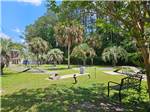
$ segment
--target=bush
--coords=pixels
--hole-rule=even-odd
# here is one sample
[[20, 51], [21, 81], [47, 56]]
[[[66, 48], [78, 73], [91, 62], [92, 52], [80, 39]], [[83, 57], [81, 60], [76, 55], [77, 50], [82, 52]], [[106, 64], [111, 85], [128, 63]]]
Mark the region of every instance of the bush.
[[142, 57], [140, 53], [136, 52], [137, 53], [128, 53], [128, 63], [129, 65], [133, 65], [140, 66], [140, 67], [144, 68], [144, 65]]

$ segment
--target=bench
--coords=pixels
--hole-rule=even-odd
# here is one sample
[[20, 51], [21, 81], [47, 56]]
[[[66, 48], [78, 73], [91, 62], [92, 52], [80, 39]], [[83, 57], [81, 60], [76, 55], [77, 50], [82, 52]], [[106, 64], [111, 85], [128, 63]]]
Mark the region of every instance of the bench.
[[[127, 89], [131, 88], [139, 92], [139, 94], [141, 90], [141, 86], [142, 76], [141, 75], [135, 74], [136, 75], [126, 77], [122, 79], [121, 78], [121, 83], [119, 83], [111, 81], [108, 82], [108, 96], [109, 98], [110, 89], [113, 89], [119, 91], [119, 100], [121, 103], [121, 91]], [[111, 85], [112, 84], [114, 85]]]

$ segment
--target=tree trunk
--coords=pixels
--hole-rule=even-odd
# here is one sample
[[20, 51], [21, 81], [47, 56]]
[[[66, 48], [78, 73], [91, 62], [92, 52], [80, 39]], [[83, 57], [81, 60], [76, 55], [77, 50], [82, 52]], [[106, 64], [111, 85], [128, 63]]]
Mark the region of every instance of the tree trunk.
[[39, 58], [37, 53], [37, 66], [39, 66]]
[[150, 71], [148, 76], [148, 73], [147, 76], [147, 82], [148, 88], [149, 100], [150, 98]]
[[5, 63], [6, 67], [10, 66], [9, 65], [9, 63], [10, 59], [9, 56], [6, 56]]
[[83, 64], [85, 67], [86, 63], [86, 59], [83, 60]]
[[150, 98], [150, 50], [149, 46], [144, 45], [148, 42], [147, 40], [148, 38], [143, 37], [145, 36], [144, 32], [145, 28], [145, 24], [147, 22], [142, 20], [147, 16], [147, 10], [144, 9], [145, 15], [144, 13], [144, 17], [140, 15], [141, 13], [141, 9], [139, 7], [143, 5], [142, 3], [140, 4], [131, 4], [136, 7], [133, 9], [139, 9], [138, 13], [134, 13], [135, 12], [137, 11], [135, 10], [133, 10], [133, 13], [131, 13], [126, 12], [129, 14], [129, 16], [135, 16], [135, 18], [133, 18], [129, 21], [124, 19], [122, 16], [118, 15], [118, 13], [113, 12], [112, 8], [115, 7], [114, 4], [114, 2], [109, 2], [109, 4], [107, 8], [107, 10], [105, 10], [105, 14], [111, 16], [109, 17], [113, 17], [116, 20], [118, 20], [122, 22], [130, 32], [132, 37], [135, 37], [137, 46], [138, 46], [139, 51], [141, 51], [143, 59], [144, 59], [144, 64], [146, 71], [147, 78], [147, 82], [149, 98]]
[[0, 75], [3, 75], [3, 68], [1, 68], [1, 72]]
[[58, 62], [54, 61], [54, 67], [56, 67], [56, 63]]
[[93, 58], [91, 58], [91, 65], [93, 65]]
[[1, 64], [1, 70], [0, 75], [3, 75], [3, 70], [5, 65], [2, 61]]
[[115, 67], [116, 65], [116, 63], [113, 59], [112, 61], [112, 66]]
[[[146, 69], [147, 82], [148, 90], [149, 98], [150, 100], [150, 50], [149, 46], [144, 46], [146, 47], [141, 47], [138, 49], [142, 52], [142, 56], [144, 61], [145, 71]], [[144, 43], [140, 41], [139, 41], [138, 45], [141, 46], [145, 45], [145, 43]], [[143, 36], [143, 38], [144, 38], [144, 37]]]
[[6, 67], [10, 66], [9, 65], [9, 61], [6, 61]]
[[3, 75], [3, 68], [1, 66], [1, 70], [0, 75]]
[[148, 90], [149, 98], [150, 100], [150, 64], [145, 67], [146, 69], [147, 82]]
[[68, 70], [70, 67], [70, 42], [68, 45]]

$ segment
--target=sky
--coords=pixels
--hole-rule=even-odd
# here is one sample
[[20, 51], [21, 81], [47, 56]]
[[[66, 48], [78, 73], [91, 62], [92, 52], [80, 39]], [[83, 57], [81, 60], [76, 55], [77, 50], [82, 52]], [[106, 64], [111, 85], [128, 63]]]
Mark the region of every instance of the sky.
[[20, 43], [24, 42], [24, 40], [20, 38], [20, 37], [24, 31], [26, 26], [30, 24], [35, 23], [33, 22], [39, 18], [37, 17], [43, 16], [46, 11], [45, 0], [0, 0], [1, 1], [0, 6], [1, 4], [0, 13], [0, 25], [1, 27], [0, 32], [0, 36], [2, 36], [6, 38], [10, 38], [14, 41]]

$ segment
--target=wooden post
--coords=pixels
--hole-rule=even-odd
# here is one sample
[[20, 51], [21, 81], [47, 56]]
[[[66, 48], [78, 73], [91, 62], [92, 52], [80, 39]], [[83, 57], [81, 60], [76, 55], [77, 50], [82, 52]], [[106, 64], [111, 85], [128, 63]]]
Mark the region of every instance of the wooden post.
[[88, 74], [89, 80], [90, 78], [90, 74]]
[[76, 74], [75, 73], [73, 77], [75, 82], [73, 83], [76, 84], [77, 82]]

